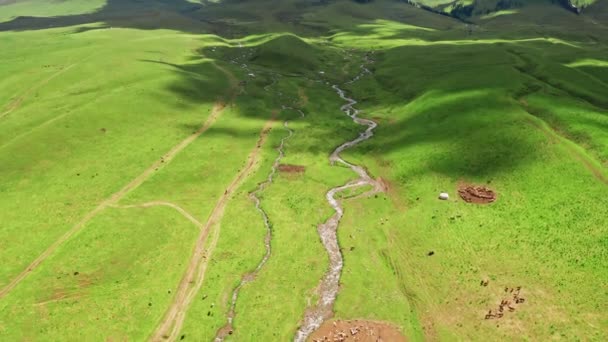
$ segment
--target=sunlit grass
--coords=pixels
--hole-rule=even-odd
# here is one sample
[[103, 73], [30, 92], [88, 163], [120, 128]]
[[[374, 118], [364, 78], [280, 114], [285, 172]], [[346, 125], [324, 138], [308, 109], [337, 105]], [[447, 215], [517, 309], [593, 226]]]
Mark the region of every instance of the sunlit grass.
[[[300, 2], [225, 2], [207, 5], [197, 14], [212, 22], [213, 33], [161, 29], [164, 22], [144, 17], [145, 25], [127, 20], [111, 29], [101, 22], [74, 27], [0, 33], [0, 114], [16, 102], [16, 108], [0, 120], [0, 284], [5, 284], [79, 219], [203, 124], [216, 100], [230, 102], [228, 78], [215, 65], [228, 69], [242, 85], [219, 119], [185, 150], [122, 200], [123, 205], [162, 200], [177, 204], [204, 222], [256, 144], [262, 126], [277, 112], [268, 139], [260, 149], [260, 160], [227, 203], [218, 244], [211, 257], [203, 286], [188, 311], [182, 333], [185, 340], [210, 341], [225, 321], [233, 290], [243, 276], [254, 269], [263, 255], [265, 226], [247, 194], [267, 177], [287, 120], [295, 135], [286, 144], [283, 162], [306, 167], [301, 174], [280, 173], [260, 197], [273, 227], [272, 256], [255, 280], [244, 287], [236, 307], [233, 340], [290, 341], [306, 308], [316, 299], [315, 288], [327, 267], [327, 256], [317, 234], [317, 226], [333, 213], [324, 196], [327, 190], [356, 177], [348, 168], [330, 165], [327, 157], [336, 146], [359, 135], [361, 129], [339, 109], [343, 102], [329, 85], [345, 83], [357, 73], [368, 51], [372, 74], [344, 87], [357, 101], [362, 115], [379, 123], [374, 137], [342, 155], [350, 162], [359, 164], [387, 182], [387, 193], [344, 201], [345, 214], [337, 233], [346, 263], [334, 312], [337, 319], [370, 319], [394, 323], [410, 340], [575, 339], [606, 340], [605, 292], [597, 291], [607, 280], [605, 180], [608, 144], [605, 100], [607, 89], [601, 72], [607, 65], [603, 39], [589, 40], [587, 33], [602, 38], [602, 28], [589, 29], [579, 17], [553, 6], [550, 28], [526, 21], [527, 9], [495, 12], [481, 19], [504, 17], [484, 22], [478, 30], [467, 31], [470, 25], [393, 1], [378, 0], [366, 5], [346, 1], [307, 7]], [[90, 339], [139, 340], [147, 338], [168, 307], [199, 232], [185, 218], [168, 208], [110, 209], [98, 215], [0, 302], [0, 340]], [[37, 9], [28, 1], [0, 7], [0, 21], [16, 15], [75, 14], [94, 10], [102, 2], [49, 2]], [[502, 321], [484, 321], [482, 316], [502, 299], [505, 287], [522, 286], [527, 302]], [[484, 184], [499, 192], [498, 201], [484, 207], [461, 202], [455, 190], [460, 182]], [[306, 117], [279, 108], [300, 101]], [[282, 75], [270, 92], [263, 89], [272, 82], [273, 74]], [[449, 192], [451, 201], [436, 200], [441, 191]], [[479, 286], [480, 279], [490, 279], [489, 287]]]
[[574, 68], [583, 67], [608, 67], [608, 61], [604, 60], [592, 59], [580, 59], [573, 62], [565, 64], [566, 66]]
[[519, 10], [513, 9], [511, 10], [504, 10], [498, 11], [484, 15], [480, 17], [482, 20], [486, 20], [502, 16], [510, 15], [519, 13]]
[[31, 16], [44, 17], [62, 15], [79, 14], [90, 13], [102, 7], [106, 2], [106, 0], [80, 0], [58, 1], [32, 0], [22, 0], [6, 5], [0, 6], [0, 22], [7, 21], [19, 16]]

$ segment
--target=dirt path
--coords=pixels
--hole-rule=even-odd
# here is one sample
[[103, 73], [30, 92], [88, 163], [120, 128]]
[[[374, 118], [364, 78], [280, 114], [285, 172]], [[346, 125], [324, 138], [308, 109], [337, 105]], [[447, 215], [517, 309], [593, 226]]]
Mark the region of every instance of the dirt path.
[[35, 91], [48, 83], [55, 78], [66, 72], [78, 64], [79, 63], [74, 63], [68, 66], [61, 69], [45, 79], [30, 88], [25, 90], [23, 93], [13, 100], [7, 105], [5, 106], [4, 110], [0, 115], [0, 119], [8, 115], [19, 107], [25, 99], [26, 99]]
[[[45, 260], [59, 247], [85, 226], [89, 221], [106, 208], [117, 204], [126, 195], [138, 187], [149, 178], [156, 171], [169, 164], [173, 158], [212, 126], [221, 114], [226, 105], [222, 100], [215, 103], [210, 115], [199, 129], [178, 144], [171, 148], [163, 157], [156, 161], [148, 168], [121, 189], [103, 201], [96, 207], [88, 213], [57, 240], [54, 242], [25, 269], [0, 290], [0, 301], [7, 295], [22, 281]], [[234, 99], [238, 85], [238, 81], [234, 75], [227, 69], [219, 65], [214, 63], [214, 67], [223, 72], [229, 80], [231, 87], [229, 91], [230, 103]], [[59, 74], [55, 74], [37, 87], [39, 87]], [[63, 68], [63, 72], [68, 71]], [[36, 89], [30, 89], [31, 92]]]
[[130, 192], [134, 190], [150, 177], [157, 170], [169, 164], [173, 158], [207, 130], [208, 130], [221, 114], [225, 106], [222, 102], [217, 102], [213, 108], [212, 112], [203, 125], [194, 133], [169, 150], [162, 158], [154, 162], [152, 165], [117, 192], [106, 199], [86, 215], [69, 230], [51, 245], [41, 254], [24, 270], [0, 290], [0, 300], [9, 293], [60, 246], [76, 233], [82, 229], [92, 218], [108, 207], [115, 205]]
[[[326, 199], [335, 212], [326, 222], [318, 226], [318, 232], [324, 246], [328, 253], [330, 265], [329, 269], [321, 281], [317, 288], [319, 299], [316, 305], [308, 308], [305, 313], [304, 319], [294, 338], [295, 342], [303, 342], [329, 318], [333, 315], [333, 306], [339, 290], [339, 282], [343, 266], [343, 257], [338, 243], [337, 234], [339, 223], [343, 215], [343, 209], [340, 202], [335, 198], [337, 194], [347, 189], [366, 186], [372, 186], [372, 193], [383, 191], [383, 185], [378, 181], [372, 178], [363, 167], [349, 163], [340, 157], [340, 153], [372, 137], [377, 124], [371, 120], [358, 118], [359, 111], [353, 107], [357, 102], [353, 99], [346, 96], [345, 91], [334, 84], [333, 88], [342, 99], [347, 102], [340, 109], [356, 123], [368, 127], [356, 139], [348, 141], [337, 147], [329, 157], [331, 164], [340, 163], [348, 167], [360, 177], [341, 186], [330, 189], [326, 195]], [[361, 67], [363, 71], [347, 84], [354, 83], [370, 71], [363, 64]]]
[[530, 112], [526, 105], [522, 108], [530, 115], [527, 119], [527, 121], [530, 125], [539, 130], [551, 141], [563, 147], [570, 155], [574, 159], [587, 169], [597, 180], [606, 185], [608, 185], [608, 177], [601, 167], [595, 164], [593, 158], [589, 157], [583, 152], [577, 149], [584, 149], [571, 140], [558, 134], [555, 130], [550, 127], [547, 123]]
[[132, 205], [119, 205], [115, 204], [109, 205], [109, 207], [121, 209], [138, 208], [147, 208], [159, 206], [164, 206], [172, 208], [177, 211], [194, 224], [199, 228], [203, 228], [204, 225], [193, 216], [184, 209], [174, 203], [162, 201], [152, 201], [147, 203]]
[[[176, 340], [185, 319], [186, 312], [202, 285], [209, 259], [216, 245], [219, 238], [221, 220], [228, 201], [245, 178], [252, 173], [257, 165], [259, 153], [266, 140], [274, 122], [277, 111], [275, 111], [272, 118], [264, 125], [256, 145], [247, 158], [246, 166], [236, 175], [224, 193], [217, 202], [207, 221], [203, 227], [195, 245], [193, 253], [172, 303], [156, 330], [149, 339], [152, 341]], [[210, 241], [206, 241], [210, 233], [212, 233]]]
[[[64, 118], [74, 114], [74, 110], [70, 112], [65, 112], [61, 114], [47, 120], [31, 128], [26, 131], [15, 136], [5, 142], [0, 146], [0, 150], [8, 146], [15, 141], [16, 141], [31, 134], [36, 131], [40, 130]], [[97, 97], [93, 100], [83, 105], [78, 109], [82, 110], [85, 108], [96, 104], [99, 100], [104, 98], [105, 94]]]

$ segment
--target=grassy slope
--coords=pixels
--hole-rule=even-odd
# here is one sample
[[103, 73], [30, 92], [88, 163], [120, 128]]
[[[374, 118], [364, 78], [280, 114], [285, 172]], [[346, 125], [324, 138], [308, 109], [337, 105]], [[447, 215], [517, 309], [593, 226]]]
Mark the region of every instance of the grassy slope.
[[[312, 39], [321, 30], [334, 28], [333, 42], [342, 46], [377, 50], [374, 75], [351, 87], [367, 114], [380, 122], [376, 137], [347, 155], [390, 183], [389, 193], [368, 199], [348, 200], [339, 234], [346, 265], [336, 309], [337, 318], [369, 318], [394, 322], [412, 339], [526, 338], [541, 339], [553, 337], [602, 339], [607, 318], [598, 305], [608, 298], [596, 288], [606, 283], [603, 183], [589, 169], [590, 165], [604, 175], [606, 136], [602, 129], [605, 119], [604, 30], [585, 18], [564, 30], [571, 14], [554, 10], [542, 32], [527, 25], [543, 6], [481, 21], [482, 29], [468, 36], [461, 23], [386, 0], [365, 6], [340, 1], [328, 7], [314, 7], [297, 14], [292, 2], [283, 2], [271, 11], [246, 3], [210, 10], [213, 16], [258, 18], [233, 31], [272, 32], [294, 31]], [[21, 105], [0, 123], [0, 163], [5, 181], [0, 186], [2, 215], [2, 279], [8, 279], [85, 212], [136, 175], [205, 120], [211, 104], [227, 86], [224, 75], [200, 58], [199, 48], [217, 44], [217, 39], [164, 32], [113, 29], [66, 36], [59, 30], [0, 34], [1, 41], [16, 48], [0, 52], [10, 63], [1, 65], [0, 103], [10, 103], [15, 94], [26, 94]], [[195, 235], [190, 223], [167, 208], [113, 209], [101, 214], [1, 303], [0, 334], [8, 339], [90, 337], [101, 329], [107, 338], [141, 339], [148, 336], [168, 304]], [[308, 116], [291, 124], [297, 133], [287, 145], [285, 162], [307, 166], [304, 176], [280, 176], [262, 197], [274, 229], [273, 256], [256, 281], [244, 288], [237, 309], [235, 339], [290, 339], [327, 261], [314, 228], [330, 213], [322, 194], [352, 176], [347, 170], [327, 166], [326, 157], [333, 147], [356, 134], [357, 128], [339, 112], [340, 100], [330, 89], [292, 77], [279, 82], [279, 89], [294, 99], [302, 88], [311, 100], [304, 108]], [[176, 202], [203, 220], [254, 144], [262, 124], [282, 102], [261, 90], [270, 80], [259, 76], [211, 130], [123, 202], [128, 204], [160, 199]], [[219, 241], [202, 290], [190, 310], [182, 333], [192, 340], [209, 340], [222, 324], [231, 291], [243, 273], [253, 269], [263, 253], [263, 223], [246, 195], [267, 173], [276, 152], [272, 149], [285, 131], [274, 129], [264, 150], [259, 172], [242, 186], [227, 208]], [[338, 72], [344, 62], [324, 44], [286, 48], [294, 40], [251, 37], [242, 41], [246, 45], [260, 44], [260, 57], [251, 63], [292, 73]], [[470, 206], [459, 201], [439, 202], [434, 197], [442, 189], [453, 193], [459, 180], [490, 183], [501, 194], [498, 202], [487, 207]], [[498, 323], [480, 318], [501, 299], [503, 286], [523, 286], [528, 303]], [[65, 294], [79, 296], [37, 307], [34, 303]], [[84, 315], [97, 324], [65, 324], [74, 317]], [[39, 84], [64, 67], [85, 60], [44, 84]], [[296, 66], [284, 62], [291, 52], [304, 60]], [[305, 25], [286, 24], [278, 19], [291, 18]], [[222, 60], [228, 57], [205, 50], [206, 55]], [[480, 279], [491, 279], [488, 288], [479, 287]], [[146, 234], [153, 227], [169, 234]], [[100, 53], [102, 46], [115, 51], [109, 55]], [[45, 52], [44, 59], [24, 58]], [[239, 78], [246, 72], [231, 66]], [[294, 118], [294, 113], [281, 113], [281, 118]], [[176, 65], [142, 62], [147, 59]]]
[[[273, 229], [272, 257], [256, 281], [243, 288], [237, 307], [234, 339], [290, 339], [302, 314], [302, 308], [312, 299], [312, 290], [326, 267], [326, 261], [316, 233], [316, 224], [331, 213], [324, 200], [324, 191], [333, 184], [344, 182], [350, 174], [346, 169], [328, 167], [326, 156], [342, 138], [327, 135], [341, 127], [355, 135], [355, 126], [343, 120], [343, 115], [337, 110], [339, 103], [334, 92], [327, 86], [319, 88], [315, 83], [283, 77], [268, 93], [263, 92], [262, 86], [271, 83], [269, 79], [258, 85], [259, 80], [247, 88], [252, 97], [266, 96], [277, 109], [284, 105], [296, 105], [306, 112], [306, 118], [298, 118], [293, 111], [282, 111], [281, 118], [291, 120], [290, 126], [296, 133], [286, 145], [286, 155], [282, 162], [306, 166], [306, 171], [302, 176], [278, 174], [274, 184], [262, 194], [262, 204], [270, 218]], [[218, 246], [218, 252], [212, 260], [206, 282], [198, 301], [194, 303], [183, 331], [185, 335], [196, 340], [210, 339], [225, 322], [225, 313], [228, 309], [231, 293], [242, 275], [254, 269], [263, 254], [259, 236], [252, 236], [250, 231], [263, 229], [263, 222], [258, 215], [239, 218], [230, 213], [251, 210], [251, 202], [243, 192], [231, 205]], [[288, 36], [275, 39], [261, 45], [251, 63], [259, 77], [263, 77], [263, 68], [276, 58], [275, 63], [279, 65], [290, 54], [296, 54], [303, 49], [315, 51], [309, 46], [300, 46], [300, 50], [288, 48], [294, 39]], [[326, 64], [320, 64], [319, 59], [336, 57], [330, 50], [302, 64], [276, 70], [289, 74], [296, 72], [309, 73], [342, 61], [328, 60]], [[256, 181], [265, 176], [263, 172], [242, 188], [252, 190]], [[273, 134], [275, 142], [286, 133], [278, 128]], [[264, 167], [260, 169], [268, 172], [269, 164], [274, 157], [274, 153], [268, 156]], [[200, 320], [202, 316], [206, 325], [201, 327]], [[324, 144], [319, 147], [318, 140], [323, 138]], [[297, 56], [312, 55], [304, 51]], [[316, 100], [307, 104], [307, 98]], [[280, 90], [284, 97], [276, 96]]]
[[155, 323], [161, 318], [170, 302], [177, 283], [185, 269], [185, 263], [198, 233], [197, 228], [171, 208], [148, 208], [144, 209], [110, 209], [99, 215], [87, 225], [86, 230], [68, 243], [45, 262], [44, 266], [1, 303], [0, 334], [4, 340], [91, 340], [103, 328], [104, 339], [123, 339], [144, 340], [155, 327]]
[[[112, 193], [118, 190], [202, 124], [215, 101], [229, 88], [224, 75], [205, 60], [189, 70], [187, 61], [196, 48], [200, 47], [200, 40], [169, 31], [150, 33], [117, 29], [90, 32], [77, 35], [64, 35], [62, 30], [22, 33], [3, 33], [1, 38], [15, 49], [2, 52], [16, 69], [3, 68], [3, 94], [25, 94], [17, 107], [2, 119], [2, 236], [2, 281], [3, 285], [87, 212]], [[79, 311], [98, 323], [87, 328], [108, 327], [107, 336], [119, 338], [145, 338], [163, 313], [171, 298], [166, 292], [176, 286], [190, 251], [196, 232], [184, 218], [162, 207], [114, 214], [109, 210], [85, 226], [83, 233], [63, 247], [14, 293], [3, 301], [0, 333], [6, 339], [35, 338], [39, 336], [54, 336], [59, 339], [93, 335], [82, 324], [65, 325]], [[185, 177], [180, 181], [170, 177], [174, 189], [199, 183], [201, 160], [213, 160], [224, 154], [222, 149], [211, 154], [176, 160], [176, 172]], [[223, 189], [216, 187], [198, 193], [206, 202], [200, 205], [201, 198], [178, 198], [188, 205], [200, 201], [192, 210], [202, 221]], [[235, 159], [224, 158], [226, 169], [236, 170], [258, 138], [251, 136], [232, 149]], [[202, 178], [222, 187], [231, 180], [232, 175], [219, 172]], [[166, 193], [146, 196], [136, 191], [133, 199], [175, 199]], [[239, 123], [258, 132], [264, 121], [252, 118], [249, 125], [242, 119]], [[79, 64], [52, 79], [48, 77], [73, 61]], [[73, 270], [85, 275], [84, 284], [75, 285], [77, 277], [66, 277]], [[15, 74], [27, 75], [31, 80], [31, 90]], [[39, 307], [34, 304], [55, 297], [60, 300]], [[116, 302], [108, 299], [108, 293], [124, 293]], [[44, 50], [44, 58], [23, 58]], [[158, 62], [185, 64], [182, 70]], [[33, 321], [38, 322], [35, 329], [29, 329]], [[27, 36], [27, 45], [19, 39]], [[154, 307], [147, 308], [148, 302], [154, 302]], [[123, 317], [118, 324], [115, 317]]]
[[104, 0], [81, 0], [59, 1], [31, 0], [21, 0], [19, 1], [6, 1], [6, 5], [0, 0], [0, 22], [7, 21], [19, 16], [51, 16], [90, 13], [106, 4]]
[[[207, 102], [191, 104], [162, 89], [177, 76], [170, 68], [157, 66], [145, 59], [180, 58], [194, 41], [188, 38], [180, 39], [178, 35], [167, 37], [165, 44], [158, 40], [145, 40], [141, 34], [133, 31], [112, 30], [62, 38], [55, 32], [31, 33], [26, 43], [40, 47], [35, 41], [58, 41], [58, 46], [42, 45], [50, 50], [57, 49], [57, 57], [49, 53], [45, 59], [30, 58], [21, 71], [33, 79], [32, 91], [23, 88], [22, 83], [15, 77], [3, 78], [2, 87], [17, 96], [26, 95], [16, 109], [2, 119], [2, 159], [3, 171], [2, 200], [3, 241], [7, 241], [1, 252], [2, 264], [0, 279], [4, 285], [10, 275], [21, 269], [79, 218], [140, 173], [162, 154], [191, 133], [182, 126], [202, 123], [221, 88], [214, 88], [213, 93], [201, 91]], [[40, 87], [40, 80], [48, 79], [47, 64], [55, 68], [64, 67], [73, 60], [79, 64]], [[214, 77], [222, 79], [223, 75], [209, 64], [206, 70]], [[34, 53], [19, 47], [23, 43], [13, 43], [15, 53]], [[97, 52], [105, 48], [122, 51], [109, 55]], [[4, 74], [11, 75], [10, 70], [4, 69]], [[81, 49], [72, 54], [72, 47]], [[211, 78], [202, 83], [212, 84]]]
[[[363, 162], [377, 174], [392, 181], [394, 193], [388, 195], [393, 205], [388, 208], [370, 199], [371, 209], [363, 210], [359, 203], [352, 203], [352, 222], [371, 222], [367, 230], [360, 224], [343, 224], [341, 240], [356, 247], [351, 258], [357, 259], [356, 252], [361, 245], [378, 267], [385, 267], [394, 273], [403, 293], [418, 308], [426, 335], [442, 338], [512, 338], [587, 337], [597, 339], [606, 338], [600, 327], [606, 324], [606, 316], [598, 312], [598, 302], [606, 301], [606, 293], [597, 293], [597, 285], [606, 283], [604, 209], [607, 204], [602, 195], [606, 171], [591, 156], [604, 161], [606, 134], [599, 129], [606, 110], [592, 106], [589, 101], [601, 103], [607, 91], [602, 82], [564, 66], [564, 60], [576, 60], [581, 49], [599, 58], [602, 50], [585, 42], [576, 47], [538, 42], [505, 43], [501, 44], [422, 46], [396, 47], [382, 54], [376, 67], [377, 82], [356, 89], [360, 97], [368, 97], [366, 112], [381, 119], [378, 136], [351, 157]], [[459, 180], [488, 183], [503, 194], [498, 203], [485, 207], [476, 207], [457, 201], [439, 204], [434, 197], [440, 191], [447, 190], [454, 193]], [[495, 324], [481, 320], [485, 310], [496, 307], [504, 287], [520, 285], [527, 289], [528, 302], [517, 314]], [[531, 107], [543, 109], [544, 116], [565, 136], [588, 147], [587, 151], [572, 149], [539, 127], [538, 121], [527, 112]], [[539, 62], [536, 77], [515, 70], [521, 61], [507, 53], [510, 49], [522, 50], [526, 56]], [[363, 231], [376, 235], [381, 242], [375, 248], [364, 246], [370, 243], [346, 237]], [[347, 297], [346, 285], [337, 309], [350, 310], [359, 291], [352, 285], [352, 296]], [[483, 277], [491, 280], [488, 288], [478, 287]], [[437, 253], [432, 257], [425, 256], [430, 249]], [[361, 312], [370, 315], [367, 306]], [[361, 40], [351, 40], [360, 47]], [[413, 99], [406, 106], [403, 99]], [[528, 87], [535, 90], [530, 96]]]
[[[559, 259], [565, 251], [576, 260], [577, 251], [595, 246], [587, 257], [592, 266], [586, 272], [602, 279], [601, 245], [594, 241], [601, 233], [602, 216], [586, 214], [597, 212], [606, 205], [597, 201], [602, 190], [596, 186], [598, 181], [576, 158], [572, 160], [571, 152], [548, 137], [532, 123], [533, 119], [517, 101], [522, 89], [529, 85], [529, 76], [517, 74], [514, 68], [521, 62], [507, 52], [515, 47], [557, 68], [562, 64], [552, 61], [553, 56], [537, 56], [539, 50], [551, 50], [557, 55], [570, 51], [572, 59], [578, 51], [559, 38], [570, 38], [569, 34], [529, 41], [531, 34], [520, 37], [517, 29], [508, 36], [497, 31], [485, 33], [482, 41], [469, 41], [467, 36], [425, 30], [389, 22], [376, 22], [371, 26], [348, 27], [356, 34], [349, 42], [347, 33], [337, 36], [340, 43], [365, 48], [363, 37], [368, 37], [373, 47], [407, 45], [407, 40], [414, 40], [414, 46], [392, 49], [381, 57], [375, 71], [382, 76], [380, 83], [361, 88], [359, 97], [367, 98], [375, 116], [386, 126], [372, 144], [373, 160], [362, 159], [368, 166], [376, 164], [375, 172], [390, 180], [394, 187], [389, 198], [370, 199], [371, 208], [367, 210], [355, 201], [341, 228], [341, 242], [347, 251], [343, 288], [337, 307], [337, 317], [350, 318], [368, 317], [396, 322], [412, 337], [420, 336], [419, 319], [426, 335], [451, 339], [455, 336], [494, 336], [498, 332], [490, 326], [477, 323], [485, 310], [500, 300], [502, 286], [528, 281], [532, 298], [536, 297], [537, 303], [503, 324], [517, 329], [502, 328], [498, 333], [508, 338], [523, 333], [527, 336], [576, 335], [601, 336], [600, 330], [586, 332], [582, 321], [563, 322], [564, 315], [593, 318], [595, 328], [603, 325], [606, 319], [596, 315], [595, 301], [588, 301], [594, 290], [594, 282], [587, 285], [581, 295], [572, 300], [573, 289], [582, 285], [563, 273], [563, 269], [573, 269], [578, 261], [555, 261], [540, 280], [531, 275], [552, 260]], [[530, 215], [538, 212], [550, 213], [554, 210], [555, 194], [544, 196], [545, 187], [557, 189], [560, 178], [539, 186], [548, 165], [560, 169], [566, 178], [585, 175], [567, 191], [560, 187], [558, 198], [587, 197], [576, 190], [580, 185], [594, 192], [593, 199], [564, 211], [564, 217], [590, 217], [573, 228], [535, 232], [535, 226], [551, 227], [551, 221], [543, 222], [545, 215], [529, 223]], [[442, 189], [454, 189], [458, 179], [485, 182], [490, 175], [493, 186], [518, 195], [495, 208], [477, 208], [461, 204], [443, 210], [436, 207], [435, 194]], [[259, 315], [261, 306], [278, 310], [277, 300], [266, 304], [244, 306], [242, 314], [258, 319], [243, 325], [237, 315], [237, 330], [257, 331], [259, 322], [264, 322], [260, 337], [290, 336]], [[448, 255], [425, 271], [418, 270], [418, 264], [428, 264], [426, 251], [445, 248]], [[541, 310], [553, 310], [546, 324], [521, 327]], [[407, 109], [397, 103], [433, 89], [417, 102], [420, 108]], [[308, 15], [318, 24], [336, 8], [344, 9], [345, 4], [339, 4], [323, 12]], [[490, 290], [479, 291], [478, 280], [486, 276], [497, 282]], [[552, 246], [555, 250], [542, 247], [547, 236], [561, 236]], [[564, 305], [561, 292], [567, 291], [576, 308]], [[524, 152], [533, 146], [545, 146], [531, 156]], [[604, 90], [586, 86], [578, 89], [603, 94]], [[264, 298], [268, 285], [259, 285], [258, 297]], [[579, 228], [591, 232], [587, 239], [580, 239]], [[443, 118], [451, 112], [463, 113], [450, 121]], [[590, 128], [598, 142], [602, 142], [603, 134]], [[429, 128], [423, 123], [437, 120], [445, 121]], [[560, 69], [553, 81], [557, 82], [566, 69]], [[375, 94], [377, 88], [389, 88], [387, 93]], [[514, 247], [520, 257], [509, 260]], [[601, 56], [588, 45], [585, 49], [595, 56]], [[565, 284], [562, 288], [552, 288], [553, 281]], [[560, 82], [578, 82], [569, 75]], [[398, 136], [411, 130], [404, 142]], [[480, 226], [491, 226], [490, 230], [478, 231]], [[454, 310], [464, 318], [454, 320]], [[529, 197], [531, 202], [522, 205], [521, 200]], [[420, 61], [425, 61], [429, 66], [421, 69]], [[343, 19], [338, 16], [331, 22], [340, 23]], [[438, 279], [435, 274], [446, 274], [445, 279]], [[475, 147], [486, 141], [486, 149]], [[454, 40], [442, 41], [444, 34]], [[423, 165], [410, 165], [414, 159]], [[515, 247], [502, 241], [514, 241]], [[373, 8], [365, 11], [373, 13], [379, 9]], [[421, 204], [414, 199], [425, 197]], [[443, 68], [438, 65], [452, 61]], [[558, 225], [562, 216], [552, 223]], [[549, 309], [542, 305], [551, 302]], [[351, 14], [359, 8], [350, 8]]]

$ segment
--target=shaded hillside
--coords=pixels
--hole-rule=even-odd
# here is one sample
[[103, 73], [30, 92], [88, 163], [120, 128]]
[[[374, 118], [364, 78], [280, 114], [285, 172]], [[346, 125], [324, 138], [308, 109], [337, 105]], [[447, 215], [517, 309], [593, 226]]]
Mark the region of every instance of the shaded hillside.
[[532, 4], [545, 3], [563, 7], [565, 9], [578, 13], [583, 12], [585, 8], [599, 1], [597, 0], [405, 0], [406, 2], [434, 12], [441, 13], [460, 18], [464, 18], [477, 15], [481, 15], [499, 11], [520, 8]]

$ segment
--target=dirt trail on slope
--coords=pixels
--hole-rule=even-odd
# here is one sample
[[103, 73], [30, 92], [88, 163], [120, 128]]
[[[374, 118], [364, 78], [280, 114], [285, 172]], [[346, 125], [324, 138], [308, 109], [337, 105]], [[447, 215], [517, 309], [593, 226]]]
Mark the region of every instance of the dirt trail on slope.
[[541, 119], [534, 115], [534, 113], [530, 112], [526, 105], [523, 107], [530, 116], [526, 119], [528, 123], [539, 130], [551, 141], [562, 146], [569, 154], [593, 174], [596, 179], [605, 184], [608, 185], [608, 177], [602, 169], [603, 168], [597, 166], [592, 162], [592, 158], [577, 150], [574, 146], [578, 146], [576, 143], [560, 135]]
[[[152, 341], [176, 340], [180, 332], [189, 307], [202, 285], [209, 259], [219, 239], [220, 227], [220, 222], [229, 199], [247, 176], [252, 173], [258, 161], [258, 155], [275, 121], [276, 110], [272, 118], [266, 123], [254, 148], [247, 158], [246, 166], [239, 172], [219, 199], [204, 226], [196, 242], [192, 257], [179, 285], [173, 301], [165, 315], [150, 339]], [[207, 246], [207, 237], [213, 229], [212, 237]]]
[[[338, 243], [337, 230], [341, 219], [344, 213], [340, 202], [336, 199], [336, 195], [347, 189], [368, 186], [372, 187], [371, 193], [380, 192], [384, 189], [384, 185], [370, 176], [364, 167], [352, 164], [341, 158], [340, 153], [372, 137], [377, 124], [371, 120], [358, 118], [359, 110], [353, 108], [357, 101], [346, 96], [345, 91], [334, 84], [333, 88], [342, 99], [347, 102], [340, 109], [356, 123], [368, 127], [355, 139], [344, 143], [336, 148], [329, 157], [331, 164], [340, 163], [349, 168], [357, 174], [359, 178], [340, 186], [331, 189], [326, 193], [326, 198], [335, 213], [325, 223], [318, 225], [318, 232], [322, 242], [329, 256], [329, 269], [317, 287], [319, 299], [315, 306], [307, 308], [303, 321], [296, 333], [294, 341], [303, 342], [329, 318], [333, 315], [333, 306], [339, 290], [339, 282], [343, 266], [343, 257]], [[371, 71], [361, 64], [362, 72], [346, 84], [352, 84]], [[366, 62], [370, 62], [370, 60], [366, 58]]]
[[78, 64], [79, 63], [74, 63], [70, 65], [61, 69], [42, 81], [28, 89], [26, 89], [23, 93], [13, 100], [6, 106], [4, 111], [0, 115], [0, 119], [8, 115], [19, 107], [23, 101], [29, 97], [33, 92], [45, 85], [55, 78], [66, 72]]
[[[124, 196], [135, 189], [148, 179], [154, 172], [169, 164], [173, 158], [212, 126], [222, 113], [226, 105], [223, 101], [217, 101], [214, 106], [211, 113], [202, 126], [195, 132], [181, 142], [170, 149], [161, 159], [154, 162], [151, 166], [116, 193], [112, 195], [101, 203], [91, 211], [86, 214], [83, 218], [52, 244], [25, 269], [0, 290], [0, 300], [10, 293], [13, 289], [57, 249], [61, 245], [65, 242], [72, 236], [79, 231], [94, 217], [106, 208], [112, 205], [116, 205]], [[236, 89], [238, 85], [238, 81], [234, 75], [227, 69], [214, 63], [215, 67], [226, 75], [231, 85], [229, 92], [230, 101], [231, 103], [236, 95]]]
[[11, 291], [61, 245], [65, 242], [72, 236], [79, 231], [94, 217], [109, 206], [116, 205], [126, 195], [138, 187], [152, 175], [157, 170], [169, 164], [173, 158], [207, 130], [208, 130], [221, 114], [225, 106], [222, 102], [218, 102], [213, 108], [212, 112], [201, 128], [172, 148], [160, 159], [155, 162], [141, 174], [135, 178], [120, 190], [112, 195], [87, 214], [68, 231], [57, 240], [40, 255], [24, 270], [0, 291], [0, 299], [6, 296]]
[[162, 201], [152, 201], [147, 203], [132, 205], [121, 205], [113, 204], [108, 206], [115, 208], [121, 209], [140, 208], [148, 208], [158, 206], [166, 206], [174, 209], [177, 211], [194, 224], [199, 228], [203, 228], [203, 224], [199, 221], [192, 215], [184, 209], [174, 203]]

